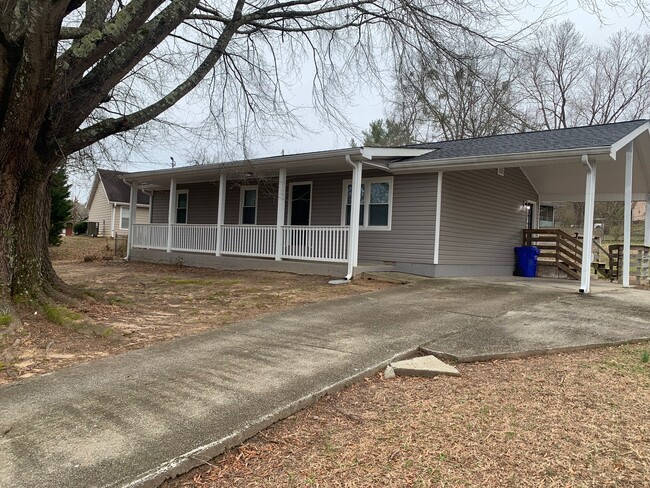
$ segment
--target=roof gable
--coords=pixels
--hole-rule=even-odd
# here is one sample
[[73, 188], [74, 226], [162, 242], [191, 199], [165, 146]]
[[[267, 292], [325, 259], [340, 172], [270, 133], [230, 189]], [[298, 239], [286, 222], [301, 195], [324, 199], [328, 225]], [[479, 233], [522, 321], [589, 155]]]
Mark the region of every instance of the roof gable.
[[[130, 186], [123, 181], [120, 176], [125, 174], [124, 172], [102, 169], [98, 169], [97, 174], [103, 185], [109, 202], [114, 203], [124, 203], [128, 205], [130, 201]], [[138, 190], [137, 197], [137, 205], [149, 205], [149, 196], [145, 194], [142, 190]]]

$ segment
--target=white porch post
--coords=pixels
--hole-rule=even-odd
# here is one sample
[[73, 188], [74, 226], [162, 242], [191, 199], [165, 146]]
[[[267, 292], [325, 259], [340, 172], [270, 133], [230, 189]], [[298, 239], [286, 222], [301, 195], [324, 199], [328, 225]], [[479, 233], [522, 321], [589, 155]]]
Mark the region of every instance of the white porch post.
[[644, 242], [644, 246], [650, 247], [650, 194], [646, 194], [646, 206], [645, 221]]
[[115, 202], [112, 206], [111, 216], [112, 214], [111, 221], [111, 237], [115, 237], [115, 223], [116, 209], [116, 205]]
[[130, 257], [133, 239], [133, 227], [136, 219], [137, 211], [137, 184], [131, 182], [130, 195], [130, 204], [129, 211], [130, 215], [128, 232], [127, 241], [127, 254], [126, 259], [128, 260]]
[[352, 186], [351, 199], [351, 210], [349, 230], [348, 257], [348, 273], [345, 277], [352, 280], [354, 267], [358, 265], [358, 252], [359, 230], [359, 220], [361, 209], [361, 201], [362, 162], [352, 162], [348, 156], [347, 160], [353, 167], [353, 173], [351, 185]]
[[443, 172], [438, 172], [437, 175], [436, 210], [435, 225], [434, 248], [434, 265], [437, 265], [439, 262], [439, 251], [440, 235], [441, 215], [442, 193]]
[[174, 223], [175, 219], [176, 193], [176, 181], [174, 177], [170, 181], [169, 209], [168, 210], [168, 228], [167, 243], [167, 247], [166, 251], [169, 253], [171, 252], [172, 244], [172, 224]]
[[632, 196], [633, 156], [633, 144], [631, 141], [626, 148], [625, 184], [624, 217], [624, 228], [623, 273], [623, 287], [629, 287], [630, 263], [631, 231]]
[[221, 172], [220, 177], [218, 199], [217, 233], [216, 256], [220, 256], [223, 249], [223, 227], [225, 219], [226, 186], [226, 175]]
[[275, 256], [276, 261], [282, 261], [283, 237], [283, 228], [285, 216], [286, 190], [286, 184], [287, 172], [286, 168], [282, 168], [279, 170], [278, 189], [278, 201], [277, 206], [276, 229]]
[[588, 156], [583, 156], [582, 161], [587, 169], [585, 197], [585, 204], [583, 230], [583, 245], [582, 264], [580, 293], [590, 293], [591, 272], [594, 217], [595, 194], [596, 178], [596, 162], [589, 162]]

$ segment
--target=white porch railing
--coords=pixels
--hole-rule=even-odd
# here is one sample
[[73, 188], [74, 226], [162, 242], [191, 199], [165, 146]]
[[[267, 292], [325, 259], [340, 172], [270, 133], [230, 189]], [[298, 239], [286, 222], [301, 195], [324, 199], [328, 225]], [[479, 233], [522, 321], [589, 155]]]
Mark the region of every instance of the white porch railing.
[[132, 247], [138, 248], [167, 250], [168, 224], [134, 224], [133, 226]]
[[223, 225], [223, 243], [222, 254], [246, 256], [271, 257], [275, 256], [276, 226], [272, 225]]
[[192, 225], [188, 224], [172, 224], [171, 228], [172, 232], [172, 236], [171, 249], [175, 251], [181, 251], [203, 253], [215, 253], [217, 244], [218, 225], [196, 224]]
[[[348, 257], [348, 246], [349, 226], [282, 226], [282, 258], [298, 260], [334, 262], [346, 262]], [[222, 254], [227, 255], [275, 258], [276, 252], [276, 237], [277, 227], [273, 225], [222, 225]], [[181, 224], [171, 224], [171, 250], [176, 251], [203, 253], [215, 253], [217, 248], [218, 225], [201, 224], [195, 225]], [[167, 250], [168, 224], [133, 224], [132, 248]]]
[[338, 226], [283, 226], [283, 258], [315, 261], [346, 262], [348, 254], [348, 227]]

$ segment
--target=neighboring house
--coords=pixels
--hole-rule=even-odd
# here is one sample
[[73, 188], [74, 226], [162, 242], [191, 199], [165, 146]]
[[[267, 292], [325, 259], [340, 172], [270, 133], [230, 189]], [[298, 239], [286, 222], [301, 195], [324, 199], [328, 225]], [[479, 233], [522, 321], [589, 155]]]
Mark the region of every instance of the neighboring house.
[[[130, 213], [130, 187], [117, 175], [123, 175], [123, 172], [102, 169], [98, 169], [95, 175], [87, 206], [89, 223], [96, 222], [98, 235], [111, 237], [128, 234]], [[136, 222], [144, 224], [149, 222], [149, 205], [150, 197], [142, 191], [138, 191], [137, 198], [137, 215]]]
[[[272, 269], [347, 277], [369, 269], [395, 270], [431, 276], [513, 275], [513, 248], [521, 244], [526, 229], [539, 227], [539, 202], [646, 200], [650, 192], [650, 123], [642, 120], [607, 125], [503, 135], [392, 148], [360, 147], [126, 174], [124, 180], [152, 194], [151, 223], [134, 225], [129, 244], [129, 259], [231, 269]], [[590, 261], [573, 273], [582, 278], [581, 291], [589, 291]], [[585, 229], [593, 229], [593, 213], [585, 212]], [[626, 170], [631, 184], [626, 185]]]

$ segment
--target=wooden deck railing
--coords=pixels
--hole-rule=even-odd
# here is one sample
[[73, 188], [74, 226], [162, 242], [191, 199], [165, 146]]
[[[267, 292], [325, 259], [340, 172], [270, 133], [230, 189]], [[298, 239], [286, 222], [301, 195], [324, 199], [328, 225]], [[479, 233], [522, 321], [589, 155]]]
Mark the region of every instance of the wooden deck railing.
[[540, 254], [538, 257], [538, 264], [543, 265], [545, 264], [554, 266], [561, 270], [574, 279], [580, 279], [582, 268], [582, 258], [583, 242], [580, 240], [559, 229], [523, 229], [523, 244], [529, 246], [537, 246], [540, 250]]
[[[638, 245], [632, 245], [630, 248], [630, 283], [639, 284], [650, 279], [650, 247]], [[621, 277], [623, 265], [624, 245], [621, 244], [609, 245], [609, 265], [610, 267], [609, 276], [612, 281], [617, 280]]]

